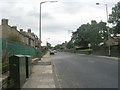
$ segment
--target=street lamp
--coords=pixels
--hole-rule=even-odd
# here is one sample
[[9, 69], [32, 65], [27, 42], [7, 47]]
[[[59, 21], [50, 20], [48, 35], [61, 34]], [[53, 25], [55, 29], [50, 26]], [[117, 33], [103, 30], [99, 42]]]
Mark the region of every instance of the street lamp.
[[[108, 33], [108, 55], [111, 56], [111, 52], [110, 43], [110, 35], [109, 28], [107, 29]], [[109, 19], [108, 14], [108, 9], [107, 4], [104, 4], [106, 8], [106, 11], [107, 23]], [[100, 3], [96, 3], [96, 5], [100, 5]], [[108, 25], [109, 27], [109, 24]]]
[[40, 50], [41, 48], [41, 5], [48, 2], [53, 3], [58, 1], [42, 1], [44, 2], [40, 2], [40, 10], [39, 23], [39, 32], [40, 44]]

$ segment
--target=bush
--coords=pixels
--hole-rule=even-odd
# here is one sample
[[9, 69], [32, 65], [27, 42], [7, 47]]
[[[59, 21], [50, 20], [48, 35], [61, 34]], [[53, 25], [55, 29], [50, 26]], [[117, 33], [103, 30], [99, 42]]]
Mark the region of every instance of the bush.
[[80, 50], [76, 50], [76, 53], [87, 54], [91, 54], [93, 50], [91, 49], [82, 49]]
[[45, 54], [48, 50], [48, 48], [44, 46], [42, 46], [41, 49], [41, 54], [42, 56], [45, 55]]

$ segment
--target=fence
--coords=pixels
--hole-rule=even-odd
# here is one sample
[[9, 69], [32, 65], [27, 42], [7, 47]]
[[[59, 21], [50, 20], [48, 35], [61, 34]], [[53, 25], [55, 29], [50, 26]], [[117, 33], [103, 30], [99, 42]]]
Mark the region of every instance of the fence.
[[0, 39], [0, 75], [2, 72], [2, 41]]
[[[108, 46], [102, 46], [98, 48], [96, 48], [93, 52], [93, 54], [96, 55], [108, 56], [109, 55], [109, 51]], [[111, 56], [115, 57], [119, 57], [120, 55], [119, 51], [120, 53], [120, 49], [119, 46], [112, 46], [110, 47], [111, 55]]]
[[20, 56], [20, 54], [25, 55], [29, 55], [33, 58], [37, 58], [36, 57], [40, 58], [41, 56], [41, 55], [40, 51], [39, 51], [34, 48], [24, 44], [20, 42], [16, 42], [7, 40], [3, 40], [2, 38], [2, 65], [3, 69], [2, 67], [3, 70], [1, 71], [6, 72], [4, 71], [8, 70], [8, 60], [9, 62], [8, 58], [13, 55], [19, 54]]

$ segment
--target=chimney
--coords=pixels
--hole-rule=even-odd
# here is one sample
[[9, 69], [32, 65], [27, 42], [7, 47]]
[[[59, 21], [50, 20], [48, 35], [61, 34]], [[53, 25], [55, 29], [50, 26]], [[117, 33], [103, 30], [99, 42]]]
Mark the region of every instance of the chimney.
[[35, 36], [33, 32], [31, 33], [34, 37]]
[[2, 19], [2, 25], [8, 25], [8, 19]]
[[28, 33], [31, 34], [31, 29], [28, 29]]
[[20, 29], [20, 32], [23, 32], [23, 29]]
[[12, 29], [16, 29], [17, 31], [17, 26], [12, 26]]

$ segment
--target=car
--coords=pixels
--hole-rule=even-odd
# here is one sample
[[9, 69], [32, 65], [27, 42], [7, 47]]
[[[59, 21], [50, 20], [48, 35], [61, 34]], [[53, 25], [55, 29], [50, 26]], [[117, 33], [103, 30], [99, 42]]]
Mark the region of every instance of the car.
[[56, 52], [58, 51], [54, 50], [53, 49], [54, 53], [58, 53]]
[[54, 50], [50, 50], [50, 55], [54, 55], [55, 54]]

